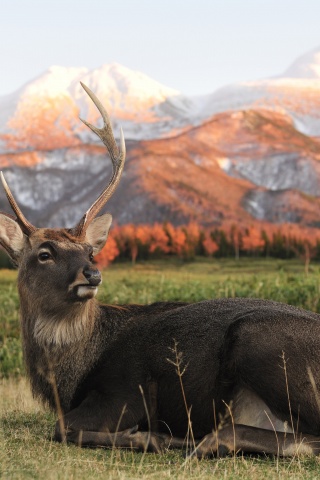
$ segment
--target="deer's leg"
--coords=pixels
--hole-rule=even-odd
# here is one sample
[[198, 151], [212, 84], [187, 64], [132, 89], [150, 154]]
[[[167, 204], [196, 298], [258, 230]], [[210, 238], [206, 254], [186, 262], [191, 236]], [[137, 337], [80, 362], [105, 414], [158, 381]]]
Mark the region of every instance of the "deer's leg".
[[158, 453], [171, 446], [172, 440], [171, 436], [163, 434], [158, 434], [153, 432], [139, 431], [137, 425], [132, 428], [129, 428], [115, 432], [110, 432], [105, 429], [101, 431], [98, 426], [96, 431], [85, 430], [80, 427], [74, 428], [64, 426], [60, 419], [56, 423], [54, 439], [59, 442], [70, 442], [82, 447], [115, 447], [133, 449]]
[[192, 454], [198, 457], [217, 456], [223, 456], [229, 453], [236, 453], [240, 451], [246, 453], [257, 453], [281, 456], [292, 456], [296, 454], [317, 455], [320, 453], [320, 437], [316, 437], [311, 435], [304, 435], [299, 433], [295, 435], [291, 433], [277, 432], [270, 430], [243, 425], [231, 425], [216, 432], [206, 435], [196, 448]]
[[131, 429], [127, 429], [116, 433], [84, 431], [72, 431], [67, 433], [67, 441], [76, 444], [81, 447], [111, 447], [122, 448], [159, 453], [170, 447], [172, 439], [169, 435], [159, 434], [152, 432], [139, 431], [137, 426]]
[[158, 385], [156, 381], [154, 381], [150, 380], [147, 384], [147, 398], [146, 398], [149, 415], [150, 430], [153, 432], [157, 432], [158, 430], [158, 402], [157, 398], [158, 394]]
[[112, 447], [123, 448], [160, 453], [169, 448], [182, 448], [185, 444], [185, 440], [168, 435], [154, 432], [139, 431], [138, 426], [117, 432], [78, 430], [61, 428], [61, 422], [57, 421], [54, 439], [60, 442], [68, 442], [73, 443], [81, 447]]
[[181, 447], [184, 443], [183, 439], [173, 438], [169, 435], [157, 433], [157, 386], [155, 382], [151, 382], [147, 385], [146, 394], [146, 401], [149, 417], [150, 431], [138, 431], [138, 423], [146, 423], [146, 416], [145, 407], [140, 399], [127, 397], [128, 403], [124, 409], [125, 402], [118, 401], [110, 405], [105, 397], [94, 391], [90, 393], [80, 406], [69, 412], [57, 421], [54, 439], [60, 442], [70, 442], [84, 447], [88, 446], [95, 447], [116, 447], [134, 449], [159, 453], [169, 447]]

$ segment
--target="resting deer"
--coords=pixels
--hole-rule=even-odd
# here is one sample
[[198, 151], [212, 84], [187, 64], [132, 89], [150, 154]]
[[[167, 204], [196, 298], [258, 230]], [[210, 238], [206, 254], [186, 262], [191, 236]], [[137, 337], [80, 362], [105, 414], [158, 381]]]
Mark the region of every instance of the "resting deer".
[[0, 243], [19, 267], [18, 281], [24, 358], [33, 393], [60, 414], [54, 438], [86, 445], [132, 447], [158, 451], [167, 446], [182, 446], [187, 435], [191, 433], [193, 453], [200, 456], [236, 451], [291, 455], [297, 451], [315, 454], [320, 453], [320, 315], [276, 302], [251, 299], [219, 299], [192, 304], [174, 303], [157, 303], [145, 306], [129, 305], [118, 307], [101, 304], [94, 299], [102, 278], [92, 259], [105, 245], [111, 223], [110, 214], [97, 215], [115, 190], [120, 178], [125, 159], [125, 147], [122, 131], [118, 150], [107, 113], [101, 103], [87, 87], [83, 86], [103, 117], [104, 127], [99, 129], [85, 122], [101, 139], [108, 149], [114, 169], [110, 183], [85, 214], [76, 227], [67, 229], [34, 228], [23, 215], [2, 175], [2, 182], [15, 217], [7, 213], [0, 213]]

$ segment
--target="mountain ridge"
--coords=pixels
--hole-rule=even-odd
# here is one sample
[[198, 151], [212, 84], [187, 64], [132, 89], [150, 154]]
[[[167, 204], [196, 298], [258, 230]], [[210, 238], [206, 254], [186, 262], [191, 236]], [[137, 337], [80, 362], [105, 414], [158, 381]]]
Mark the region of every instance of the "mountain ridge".
[[[13, 94], [0, 98], [0, 164], [26, 215], [38, 226], [70, 226], [79, 219], [111, 175], [111, 168], [99, 139], [78, 120], [79, 115], [92, 123], [101, 125], [100, 115], [79, 85], [79, 79], [93, 89], [109, 112], [117, 138], [121, 123], [125, 132], [128, 148], [128, 160], [119, 189], [109, 204], [119, 223], [146, 223], [169, 221], [178, 224], [194, 221], [207, 225], [217, 225], [222, 222], [236, 222], [240, 218], [245, 221], [292, 222], [315, 226], [319, 224], [320, 166], [320, 78], [312, 76], [308, 78], [282, 76], [264, 80], [233, 84], [206, 96], [188, 97], [155, 81], [144, 75], [117, 64], [110, 64], [92, 70], [54, 66]], [[309, 57], [314, 66], [320, 59], [320, 48], [310, 56], [298, 60], [292, 72], [304, 70]], [[0, 208], [7, 209], [4, 194], [0, 192]]]

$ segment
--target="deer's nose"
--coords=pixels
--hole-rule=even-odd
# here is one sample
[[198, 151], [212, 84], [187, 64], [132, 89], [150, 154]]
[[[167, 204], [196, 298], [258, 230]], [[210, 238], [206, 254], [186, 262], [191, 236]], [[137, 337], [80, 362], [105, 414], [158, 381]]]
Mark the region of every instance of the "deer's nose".
[[85, 267], [83, 271], [83, 274], [88, 281], [90, 285], [94, 286], [98, 286], [101, 282], [101, 274], [99, 270], [91, 267]]

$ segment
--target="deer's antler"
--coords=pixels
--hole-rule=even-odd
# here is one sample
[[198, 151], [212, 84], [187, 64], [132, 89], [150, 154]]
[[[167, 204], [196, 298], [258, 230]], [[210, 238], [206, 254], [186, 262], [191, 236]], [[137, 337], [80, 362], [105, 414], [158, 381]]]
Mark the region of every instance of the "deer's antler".
[[83, 236], [89, 224], [96, 216], [114, 192], [120, 180], [124, 165], [126, 153], [125, 143], [122, 128], [120, 131], [120, 153], [113, 134], [110, 120], [107, 112], [97, 97], [87, 86], [80, 82], [86, 92], [98, 109], [104, 121], [104, 125], [101, 129], [96, 127], [84, 120], [80, 118], [80, 120], [99, 136], [102, 141], [107, 148], [113, 164], [113, 174], [109, 183], [97, 199], [87, 211], [84, 215], [79, 223], [74, 229], [75, 235], [79, 237]]
[[[104, 121], [104, 125], [101, 129], [94, 126], [82, 119], [79, 119], [95, 133], [98, 135], [107, 148], [113, 164], [113, 173], [110, 182], [97, 199], [87, 211], [82, 218], [77, 226], [72, 230], [75, 236], [79, 237], [83, 237], [89, 224], [96, 216], [114, 192], [120, 180], [124, 165], [126, 153], [124, 137], [121, 129], [120, 132], [120, 153], [117, 146], [113, 133], [109, 117], [107, 112], [99, 100], [89, 88], [80, 82], [82, 86], [100, 112]], [[9, 202], [16, 216], [16, 220], [25, 234], [28, 236], [37, 229], [25, 218], [13, 196], [5, 179], [1, 171], [1, 180]]]
[[[0, 172], [1, 180], [3, 186], [7, 197], [10, 204], [16, 216], [16, 220], [17, 222], [20, 226], [23, 232], [28, 236], [33, 232], [36, 231], [36, 227], [33, 226], [24, 216], [13, 196], [13, 195], [6, 181], [2, 172]], [[5, 214], [11, 218], [12, 218], [11, 215], [10, 215]]]

